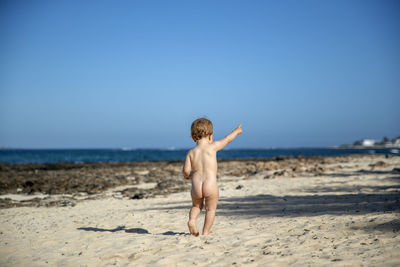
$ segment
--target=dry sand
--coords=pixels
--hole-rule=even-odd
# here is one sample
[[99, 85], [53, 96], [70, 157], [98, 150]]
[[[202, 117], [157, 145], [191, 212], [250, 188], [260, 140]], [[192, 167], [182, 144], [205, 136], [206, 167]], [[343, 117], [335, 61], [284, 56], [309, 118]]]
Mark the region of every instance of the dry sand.
[[[72, 207], [25, 207], [4, 209], [0, 210], [0, 266], [187, 266], [191, 265], [204, 266], [302, 266], [306, 265], [317, 266], [323, 265], [348, 266], [400, 266], [400, 173], [396, 168], [400, 168], [400, 157], [373, 156], [353, 159], [347, 163], [341, 163], [340, 169], [314, 177], [279, 178], [265, 179], [266, 172], [244, 177], [224, 176], [219, 179], [220, 197], [216, 220], [212, 229], [214, 236], [189, 236], [186, 225], [190, 203], [190, 197], [188, 191], [147, 199], [137, 199], [117, 198], [111, 194], [105, 194], [104, 198], [83, 201]], [[203, 226], [204, 212], [198, 220], [199, 229]], [[378, 161], [383, 161], [382, 167], [370, 167]]]

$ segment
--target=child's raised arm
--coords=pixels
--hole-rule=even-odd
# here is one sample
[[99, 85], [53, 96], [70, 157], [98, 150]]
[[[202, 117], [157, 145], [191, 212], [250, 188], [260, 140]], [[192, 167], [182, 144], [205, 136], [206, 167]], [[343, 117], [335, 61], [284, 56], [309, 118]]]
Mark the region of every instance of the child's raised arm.
[[233, 141], [236, 137], [236, 136], [241, 134], [242, 133], [242, 129], [241, 128], [242, 124], [239, 125], [239, 126], [224, 138], [218, 141], [216, 141], [214, 142], [215, 148], [217, 151], [221, 150], [229, 143]]

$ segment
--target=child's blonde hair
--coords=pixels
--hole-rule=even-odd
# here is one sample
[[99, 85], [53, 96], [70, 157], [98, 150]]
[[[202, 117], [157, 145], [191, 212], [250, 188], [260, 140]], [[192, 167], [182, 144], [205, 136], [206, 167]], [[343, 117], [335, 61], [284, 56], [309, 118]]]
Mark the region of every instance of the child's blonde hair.
[[195, 142], [196, 142], [202, 138], [210, 135], [213, 134], [213, 126], [211, 121], [205, 118], [199, 118], [194, 121], [191, 126], [191, 136]]

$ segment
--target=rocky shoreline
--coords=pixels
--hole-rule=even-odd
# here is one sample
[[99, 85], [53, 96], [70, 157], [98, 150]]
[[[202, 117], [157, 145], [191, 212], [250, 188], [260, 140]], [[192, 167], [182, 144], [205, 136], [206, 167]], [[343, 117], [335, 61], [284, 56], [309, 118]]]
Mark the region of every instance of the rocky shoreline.
[[[161, 161], [156, 162], [99, 163], [78, 163], [38, 164], [10, 164], [0, 163], [0, 208], [27, 206], [73, 206], [80, 201], [90, 199], [97, 199], [109, 195], [119, 198], [139, 199], [165, 195], [190, 189], [190, 183], [183, 179], [182, 172], [183, 161]], [[310, 177], [319, 176], [344, 170], [348, 161], [355, 161], [376, 160], [369, 165], [369, 170], [360, 169], [359, 171], [371, 171], [377, 168], [386, 166], [385, 161], [378, 161], [383, 155], [348, 155], [329, 157], [318, 156], [304, 157], [278, 157], [265, 159], [223, 160], [219, 161], [218, 177], [230, 177], [234, 180], [247, 179], [255, 175], [261, 175], [266, 179], [272, 179], [282, 177]], [[392, 171], [400, 173], [400, 168], [394, 167]], [[386, 158], [394, 156], [386, 155]]]

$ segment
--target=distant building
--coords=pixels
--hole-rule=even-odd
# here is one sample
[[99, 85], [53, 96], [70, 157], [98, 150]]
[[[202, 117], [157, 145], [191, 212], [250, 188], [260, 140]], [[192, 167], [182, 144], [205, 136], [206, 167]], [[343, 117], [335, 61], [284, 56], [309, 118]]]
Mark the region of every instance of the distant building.
[[398, 137], [394, 139], [393, 140], [392, 142], [394, 146], [399, 147], [400, 147], [400, 137]]
[[373, 139], [364, 139], [355, 141], [352, 146], [344, 145], [339, 146], [343, 148], [348, 147], [356, 147], [354, 148], [361, 147], [366, 147], [370, 148], [374, 147], [379, 148], [400, 148], [400, 136], [397, 137], [390, 140], [386, 137], [383, 138], [382, 141], [377, 141]]
[[362, 140], [361, 141], [361, 145], [364, 146], [368, 147], [373, 146], [374, 146], [376, 141], [372, 139], [364, 139]]

